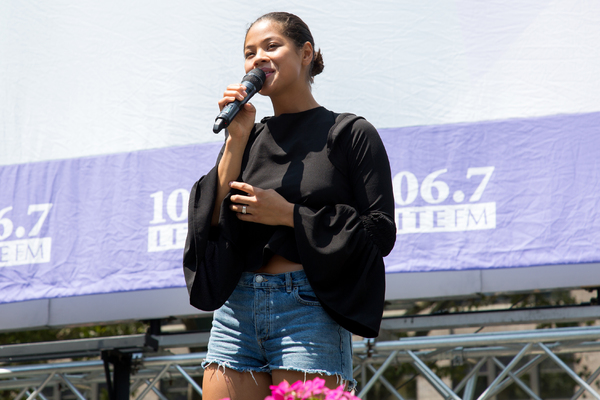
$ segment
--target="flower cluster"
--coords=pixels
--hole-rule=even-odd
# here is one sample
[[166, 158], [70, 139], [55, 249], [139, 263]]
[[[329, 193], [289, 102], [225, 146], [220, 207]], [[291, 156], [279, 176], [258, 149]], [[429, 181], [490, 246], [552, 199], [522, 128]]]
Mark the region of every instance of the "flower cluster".
[[304, 382], [298, 381], [291, 385], [286, 381], [281, 382], [278, 386], [273, 385], [269, 387], [272, 391], [272, 395], [265, 398], [265, 400], [360, 400], [359, 398], [344, 390], [343, 385], [335, 389], [329, 389], [325, 387], [325, 380], [317, 377], [312, 380]]

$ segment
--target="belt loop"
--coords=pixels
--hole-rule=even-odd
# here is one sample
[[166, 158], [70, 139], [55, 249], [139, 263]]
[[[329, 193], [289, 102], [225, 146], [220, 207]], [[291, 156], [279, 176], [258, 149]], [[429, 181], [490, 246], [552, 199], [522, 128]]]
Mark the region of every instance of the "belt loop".
[[292, 277], [290, 272], [289, 272], [285, 274], [286, 278], [286, 289], [287, 293], [291, 293], [292, 291]]

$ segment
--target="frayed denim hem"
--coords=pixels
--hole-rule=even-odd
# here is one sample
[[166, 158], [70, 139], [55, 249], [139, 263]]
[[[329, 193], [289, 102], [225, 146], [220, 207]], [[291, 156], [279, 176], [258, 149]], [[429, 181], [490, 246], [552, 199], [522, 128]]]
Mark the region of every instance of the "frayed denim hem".
[[[336, 381], [338, 385], [345, 385], [344, 390], [350, 392], [356, 388], [357, 383], [355, 379], [348, 380], [343, 377], [342, 374], [336, 373], [331, 373], [327, 371], [315, 369], [305, 369], [290, 367], [284, 368], [274, 368], [277, 370], [282, 370], [300, 372], [304, 374], [304, 382], [306, 382], [308, 374], [312, 374], [330, 376], [336, 376]], [[269, 370], [267, 366], [260, 368], [251, 368], [245, 367], [243, 368], [231, 366], [228, 362], [214, 361], [204, 360], [201, 365], [203, 369], [205, 369], [212, 365], [216, 365], [218, 369], [222, 369], [225, 375], [227, 368], [239, 372], [249, 372], [254, 380], [257, 383], [253, 373], [257, 372], [263, 372], [271, 374], [271, 370]]]
[[339, 385], [345, 385], [344, 390], [349, 392], [355, 389], [357, 384], [356, 380], [352, 379], [348, 380], [343, 377], [341, 373], [332, 373], [324, 370], [314, 369], [304, 369], [292, 367], [287, 367], [283, 368], [274, 368], [274, 369], [291, 371], [300, 372], [304, 374], [304, 382], [306, 382], [308, 374], [312, 374], [330, 376], [336, 376], [336, 383]]
[[204, 360], [201, 365], [203, 369], [205, 369], [212, 365], [216, 365], [218, 369], [222, 368], [224, 374], [226, 373], [226, 369], [230, 369], [239, 372], [249, 372], [257, 385], [259, 385], [254, 376], [254, 372], [271, 373], [267, 367], [259, 368], [252, 368], [244, 367], [246, 368], [235, 367], [231, 366], [228, 362], [223, 362], [215, 360], [214, 361]]

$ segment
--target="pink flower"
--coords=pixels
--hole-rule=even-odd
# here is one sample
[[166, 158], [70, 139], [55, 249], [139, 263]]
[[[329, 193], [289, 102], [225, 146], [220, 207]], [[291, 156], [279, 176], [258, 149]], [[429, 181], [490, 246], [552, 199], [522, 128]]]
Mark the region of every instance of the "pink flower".
[[304, 382], [298, 381], [290, 385], [286, 380], [277, 385], [269, 386], [272, 391], [272, 395], [265, 398], [265, 400], [360, 400], [359, 398], [344, 390], [344, 386], [342, 385], [335, 389], [328, 389], [325, 385], [325, 380], [321, 378], [317, 377], [312, 380]]
[[295, 383], [291, 387], [297, 398], [303, 400], [314, 398], [320, 398], [325, 388], [325, 380], [317, 377], [314, 380], [305, 382], [299, 381]]
[[[325, 385], [325, 380], [317, 377], [310, 381], [298, 381], [290, 385], [286, 380], [277, 385], [271, 385], [270, 388], [272, 392], [271, 396], [267, 396], [264, 400], [360, 400], [359, 398], [344, 390], [344, 386], [341, 385], [335, 389], [328, 389]], [[221, 400], [229, 400], [227, 397]]]
[[325, 400], [343, 400], [347, 399], [351, 400], [353, 399], [357, 399], [357, 398], [349, 393], [344, 391], [344, 387], [342, 386], [337, 387], [339, 388], [328, 390], [326, 394]]
[[283, 381], [278, 385], [271, 385], [270, 387], [272, 394], [268, 400], [294, 400], [293, 391], [294, 391], [287, 381]]

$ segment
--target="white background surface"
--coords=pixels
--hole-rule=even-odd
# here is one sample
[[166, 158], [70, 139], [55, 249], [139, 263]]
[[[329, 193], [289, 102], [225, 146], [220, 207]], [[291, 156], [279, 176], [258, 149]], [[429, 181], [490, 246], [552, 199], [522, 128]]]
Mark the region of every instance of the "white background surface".
[[[213, 135], [211, 128], [218, 110], [216, 103], [228, 83], [239, 82], [244, 74], [242, 48], [247, 25], [267, 11], [286, 10], [301, 16], [311, 28], [317, 47], [323, 51], [326, 68], [316, 79], [313, 90], [318, 101], [330, 110], [362, 114], [378, 128], [398, 127], [595, 111], [600, 111], [600, 47], [600, 3], [592, 0], [552, 1], [516, 1], [434, 0], [421, 2], [372, 0], [296, 1], [131, 1], [4, 0], [0, 4], [0, 165], [79, 157], [222, 140], [222, 135]], [[272, 114], [269, 100], [258, 96], [253, 100], [262, 116]]]

